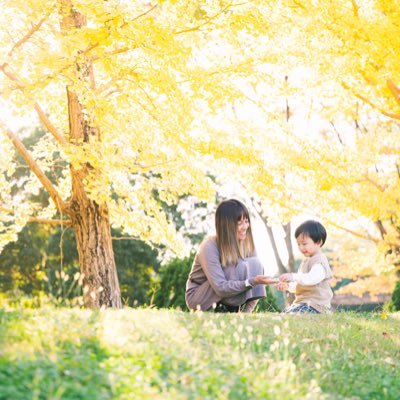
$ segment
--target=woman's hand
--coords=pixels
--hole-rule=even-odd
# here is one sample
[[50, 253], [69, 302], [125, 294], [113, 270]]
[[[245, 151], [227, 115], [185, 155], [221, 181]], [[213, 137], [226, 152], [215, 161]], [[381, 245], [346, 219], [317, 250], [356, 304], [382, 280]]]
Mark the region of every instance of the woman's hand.
[[289, 282], [293, 281], [293, 277], [291, 273], [284, 273], [286, 274], [282, 274], [279, 278], [279, 281], [282, 282]]
[[273, 284], [278, 282], [280, 281], [276, 278], [273, 278], [268, 276], [262, 275], [258, 275], [254, 278], [254, 282], [257, 284], [265, 284], [263, 285]]

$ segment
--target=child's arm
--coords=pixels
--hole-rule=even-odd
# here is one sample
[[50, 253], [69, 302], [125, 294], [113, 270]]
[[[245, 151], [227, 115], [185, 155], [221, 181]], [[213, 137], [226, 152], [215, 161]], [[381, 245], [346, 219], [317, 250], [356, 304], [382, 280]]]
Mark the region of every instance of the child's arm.
[[320, 264], [315, 264], [308, 273], [289, 273], [281, 275], [279, 278], [281, 282], [296, 282], [304, 286], [311, 286], [315, 285], [319, 283], [326, 278], [326, 273], [324, 267]]

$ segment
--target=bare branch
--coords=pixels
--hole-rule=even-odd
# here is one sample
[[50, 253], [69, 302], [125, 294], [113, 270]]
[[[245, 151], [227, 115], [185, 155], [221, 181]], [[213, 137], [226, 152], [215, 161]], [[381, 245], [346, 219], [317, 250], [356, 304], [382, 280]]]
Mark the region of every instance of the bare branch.
[[358, 17], [358, 13], [359, 7], [357, 4], [355, 0], [352, 0], [353, 13], [355, 17]]
[[307, 7], [306, 7], [301, 3], [298, 1], [294, 0], [293, 3], [298, 7], [303, 9], [304, 10], [308, 10]]
[[186, 33], [194, 31], [199, 30], [204, 26], [208, 24], [215, 19], [225, 12], [230, 8], [234, 6], [238, 6], [240, 4], [233, 4], [231, 3], [214, 15], [208, 18], [207, 19], [207, 20], [199, 25], [196, 26], [191, 28], [183, 29], [184, 30], [174, 32], [174, 34], [178, 35], [179, 34]]
[[343, 146], [344, 144], [341, 138], [340, 134], [335, 125], [333, 121], [330, 121], [330, 124], [333, 128], [337, 136], [339, 141], [340, 141], [341, 145]]
[[[130, 23], [148, 14], [154, 10], [154, 9], [158, 7], [158, 6], [157, 2], [155, 5], [150, 8], [150, 9], [145, 12], [141, 14], [140, 14], [133, 19], [128, 22]], [[123, 26], [128, 23], [126, 23], [121, 26]]]
[[351, 234], [356, 237], [371, 241], [377, 244], [380, 240], [376, 238], [371, 237], [369, 234], [365, 234], [351, 230], [336, 223], [331, 220], [329, 222], [331, 225], [336, 227]]
[[[34, 108], [43, 124], [54, 137], [57, 141], [63, 145], [65, 145], [68, 143], [64, 137], [51, 122], [45, 113], [37, 102], [34, 103]], [[19, 89], [23, 91], [24, 87], [23, 83], [19, 79], [17, 76], [10, 71], [7, 64], [0, 65], [0, 70], [11, 80], [17, 83]]]
[[397, 103], [400, 105], [400, 91], [399, 87], [398, 87], [394, 84], [392, 80], [388, 79], [387, 81], [387, 85], [389, 89], [393, 95]]
[[31, 217], [28, 220], [28, 222], [32, 222], [43, 223], [53, 225], [58, 225], [65, 226], [69, 227], [72, 226], [72, 222], [69, 220], [63, 220], [57, 219], [53, 220], [51, 219], [47, 219]]
[[48, 178], [43, 172], [29, 153], [24, 145], [17, 135], [13, 133], [10, 129], [9, 130], [1, 120], [0, 122], [5, 132], [28, 165], [38, 178], [41, 183], [52, 199], [57, 208], [61, 212], [67, 212], [67, 207], [60, 195], [56, 189]]
[[[360, 99], [364, 102], [369, 105], [373, 108], [378, 110], [379, 112], [388, 117], [391, 118], [395, 119], [400, 120], [400, 114], [399, 114], [388, 112], [383, 109], [379, 106], [375, 104], [368, 99], [362, 95], [358, 93], [354, 93], [355, 96]], [[349, 89], [349, 87], [345, 84], [342, 85], [347, 89]]]
[[61, 135], [57, 129], [51, 122], [47, 116], [38, 103], [35, 102], [34, 107], [39, 117], [43, 124], [54, 137], [60, 144], [65, 145], [67, 144], [67, 142], [63, 135]]
[[36, 25], [33, 25], [31, 29], [19, 40], [17, 42], [8, 53], [8, 56], [11, 56], [14, 51], [23, 44], [30, 39], [31, 36], [40, 29], [41, 25], [43, 24], [50, 14], [51, 13], [47, 13]]
[[[105, 59], [110, 56], [118, 54], [127, 52], [132, 50], [135, 48], [127, 47], [121, 47], [123, 48], [118, 48], [114, 50], [107, 52], [104, 53], [102, 57], [96, 55], [92, 57], [91, 56], [91, 61], [94, 62], [103, 59]], [[68, 67], [72, 66], [70, 65], [66, 66]], [[65, 67], [64, 69], [66, 69]]]
[[126, 236], [122, 236], [120, 237], [112, 237], [112, 240], [139, 240], [139, 238], [138, 237]]
[[383, 186], [379, 184], [372, 179], [366, 174], [365, 173], [365, 177], [366, 181], [367, 181], [377, 188], [379, 191], [384, 192], [385, 192], [386, 188]]
[[0, 206], [0, 212], [4, 212], [9, 214], [13, 214], [13, 210]]
[[[29, 217], [27, 222], [32, 222], [43, 223], [52, 225], [71, 226], [72, 226], [72, 222], [70, 220], [54, 219], [49, 219], [33, 217]], [[0, 211], [3, 212], [13, 215], [15, 215], [15, 213], [13, 210], [0, 206]]]
[[381, 235], [382, 239], [384, 239], [384, 237], [387, 233], [387, 232], [381, 220], [377, 220], [376, 222], [375, 220], [375, 224], [379, 230]]

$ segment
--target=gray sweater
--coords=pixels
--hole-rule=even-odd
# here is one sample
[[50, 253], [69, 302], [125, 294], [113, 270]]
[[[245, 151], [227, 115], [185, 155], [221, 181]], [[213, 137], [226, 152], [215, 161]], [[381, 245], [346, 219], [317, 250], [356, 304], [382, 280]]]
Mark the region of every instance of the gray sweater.
[[[215, 237], [208, 237], [202, 243], [195, 257], [186, 285], [186, 293], [185, 298], [189, 309], [196, 309], [207, 310], [220, 301], [228, 305], [239, 306], [250, 300], [263, 297], [265, 296], [265, 289], [264, 285], [255, 285], [254, 276], [263, 274], [263, 267], [258, 258], [254, 256], [244, 259], [240, 259], [237, 265], [233, 266], [222, 266]], [[245, 282], [247, 278], [253, 287], [246, 287]]]

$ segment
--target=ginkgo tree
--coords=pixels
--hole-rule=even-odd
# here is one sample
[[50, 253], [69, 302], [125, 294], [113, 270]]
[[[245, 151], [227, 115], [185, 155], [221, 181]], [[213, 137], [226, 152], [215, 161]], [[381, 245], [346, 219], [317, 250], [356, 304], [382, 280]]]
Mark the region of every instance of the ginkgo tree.
[[293, 14], [306, 39], [309, 64], [315, 72], [309, 82], [309, 89], [316, 86], [330, 93], [320, 95], [319, 102], [336, 99], [335, 114], [339, 105], [355, 129], [348, 131], [337, 127], [332, 113], [326, 115], [332, 126], [324, 131], [331, 136], [318, 141], [312, 139], [307, 144], [296, 138], [289, 149], [300, 149], [292, 156], [299, 160], [299, 152], [303, 155], [301, 165], [303, 171], [308, 172], [319, 190], [319, 198], [325, 199], [323, 213], [333, 222], [338, 220], [332, 210], [342, 212], [348, 219], [364, 216], [375, 223], [376, 233], [365, 231], [361, 235], [375, 242], [387, 257], [387, 262], [396, 269], [400, 267], [400, 217], [398, 209], [400, 184], [400, 150], [398, 143], [400, 112], [400, 55], [398, 51], [400, 44], [400, 11], [398, 1], [385, 0], [353, 1], [316, 1], [286, 2], [292, 5]]
[[[273, 3], [275, 7], [272, 16], [281, 15], [281, 36], [268, 37], [272, 43], [285, 36], [287, 40], [281, 42], [282, 70], [286, 69], [286, 75], [272, 85], [257, 84], [247, 100], [263, 117], [264, 124], [254, 129], [259, 132], [256, 139], [257, 147], [266, 149], [264, 169], [271, 178], [264, 183], [258, 176], [243, 170], [243, 180], [261, 196], [266, 207], [282, 221], [306, 210], [311, 210], [333, 226], [337, 226], [376, 244], [393, 272], [400, 267], [400, 217], [398, 208], [400, 183], [398, 138], [400, 114], [400, 56], [398, 50], [400, 44], [399, 5], [397, 1], [376, 0], [364, 1], [286, 1]], [[375, 224], [375, 229], [352, 229], [349, 222], [360, 218], [367, 219]], [[278, 51], [266, 40], [264, 46], [273, 52]], [[320, 119], [317, 127], [310, 122], [316, 115]], [[387, 270], [381, 261], [377, 271]], [[299, 114], [303, 120], [301, 124], [295, 119]], [[278, 119], [270, 118], [273, 112]], [[282, 205], [277, 212], [277, 204]]]
[[[121, 228], [126, 234], [169, 246], [179, 251], [182, 243], [161, 207], [161, 201], [170, 204], [189, 193], [201, 199], [212, 199], [215, 188], [208, 174], [231, 173], [279, 213], [282, 223], [311, 202], [322, 195], [328, 200], [320, 212], [326, 214], [345, 209], [352, 217], [362, 214], [377, 222], [384, 241], [395, 254], [398, 250], [398, 210], [393, 208], [396, 203], [398, 152], [395, 121], [399, 120], [399, 52], [398, 8], [395, 1], [323, 1], [299, 0], [238, 2], [230, 1], [142, 1], [44, 0], [6, 1], [2, 4], [0, 37], [1, 53], [1, 98], [14, 113], [24, 114], [33, 109], [49, 133], [29, 152], [14, 130], [2, 120], [0, 192], [0, 244], [12, 239], [27, 221], [32, 220], [62, 224], [74, 228], [84, 283], [84, 302], [88, 307], [121, 306], [109, 224]], [[388, 118], [384, 123], [377, 117], [365, 136], [360, 129], [352, 146], [297, 134], [287, 117], [293, 110], [293, 102], [332, 121], [340, 111], [359, 128], [363, 123], [358, 103], [367, 104]], [[15, 158], [11, 144], [22, 154], [31, 171], [31, 178], [23, 182], [11, 181]], [[52, 201], [44, 209], [25, 199], [43, 187]], [[240, 119], [235, 111], [246, 109], [247, 102], [256, 103], [259, 118]], [[386, 154], [390, 155], [390, 168], [384, 162]], [[62, 169], [55, 179], [53, 168]], [[365, 164], [370, 153], [374, 158]]]
[[[12, 111], [21, 115], [34, 109], [48, 134], [29, 152], [15, 131], [2, 119], [1, 192], [0, 196], [2, 244], [12, 239], [28, 220], [55, 223], [74, 228], [83, 279], [85, 305], [89, 307], [111, 306], [120, 307], [121, 303], [110, 232], [110, 222], [132, 236], [170, 246], [179, 252], [181, 244], [161, 207], [161, 201], [169, 204], [188, 192], [202, 199], [212, 199], [214, 188], [204, 166], [214, 158], [253, 163], [260, 158], [260, 152], [249, 146], [244, 146], [241, 135], [234, 137], [226, 132], [216, 138], [205, 131], [203, 123], [207, 116], [244, 95], [235, 78], [257, 74], [256, 66], [262, 61], [249, 46], [257, 43], [256, 36], [265, 32], [265, 17], [254, 4], [236, 4], [230, 1], [194, 2], [175, 1], [154, 3], [144, 2], [79, 0], [35, 1], [3, 1], [0, 36], [1, 50], [1, 96]], [[23, 182], [12, 181], [14, 155], [10, 143], [22, 155], [31, 172], [30, 179]], [[46, 208], [25, 200], [27, 195], [37, 192], [44, 187], [51, 200]], [[51, 172], [53, 168], [61, 169], [56, 178]]]

